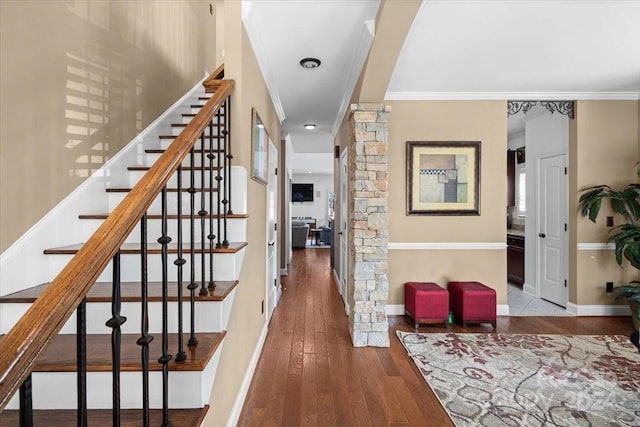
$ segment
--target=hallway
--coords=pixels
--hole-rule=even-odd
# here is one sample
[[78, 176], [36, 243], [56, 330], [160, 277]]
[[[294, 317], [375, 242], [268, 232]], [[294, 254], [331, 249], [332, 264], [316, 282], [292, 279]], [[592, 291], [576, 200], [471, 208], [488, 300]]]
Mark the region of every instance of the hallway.
[[[268, 335], [237, 425], [246, 426], [453, 426], [446, 413], [395, 336], [395, 330], [414, 331], [403, 316], [389, 317], [391, 348], [352, 348], [348, 330], [348, 320], [331, 275], [329, 264], [329, 249], [295, 249], [289, 275], [281, 278], [285, 289], [271, 321]], [[504, 333], [609, 334], [630, 334], [631, 326], [629, 317], [549, 317], [499, 317], [497, 331]], [[457, 325], [453, 325], [447, 330], [453, 332], [491, 332], [490, 325], [471, 325], [464, 329]], [[420, 332], [446, 332], [442, 326], [422, 326]]]

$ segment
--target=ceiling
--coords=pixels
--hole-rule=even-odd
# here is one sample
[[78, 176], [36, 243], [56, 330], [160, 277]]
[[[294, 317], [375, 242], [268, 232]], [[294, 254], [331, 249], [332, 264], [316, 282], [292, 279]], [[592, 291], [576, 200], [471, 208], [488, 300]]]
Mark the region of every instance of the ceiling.
[[[539, 1], [512, 0], [508, 1], [445, 1], [432, 0], [423, 2], [400, 53], [387, 90], [386, 100], [424, 99], [640, 99], [640, 1], [579, 1], [575, 0]], [[281, 121], [283, 134], [289, 134], [295, 153], [328, 153], [333, 151], [333, 138], [345, 111], [373, 38], [373, 23], [379, 8], [379, 0], [244, 0], [242, 17]], [[321, 67], [313, 70], [303, 69], [298, 62], [304, 57], [316, 57], [322, 61]], [[307, 123], [317, 123], [317, 129], [309, 132], [302, 127]]]

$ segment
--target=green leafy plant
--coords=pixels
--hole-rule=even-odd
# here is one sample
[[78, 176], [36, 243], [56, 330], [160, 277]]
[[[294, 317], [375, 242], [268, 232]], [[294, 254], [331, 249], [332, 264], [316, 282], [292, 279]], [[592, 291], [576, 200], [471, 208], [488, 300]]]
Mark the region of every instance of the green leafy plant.
[[[624, 259], [628, 260], [633, 267], [640, 270], [640, 226], [637, 222], [640, 218], [640, 184], [632, 183], [621, 190], [617, 190], [605, 185], [594, 186], [583, 189], [579, 200], [580, 212], [583, 217], [587, 217], [595, 223], [604, 200], [609, 200], [614, 211], [626, 217], [627, 223], [613, 228], [607, 242], [614, 243], [616, 261], [621, 267]], [[637, 329], [640, 318], [640, 283], [635, 281], [630, 284], [618, 286], [613, 289], [617, 292], [616, 300], [626, 299], [630, 304], [635, 318], [634, 323]], [[638, 176], [640, 179], [640, 169], [638, 169]]]

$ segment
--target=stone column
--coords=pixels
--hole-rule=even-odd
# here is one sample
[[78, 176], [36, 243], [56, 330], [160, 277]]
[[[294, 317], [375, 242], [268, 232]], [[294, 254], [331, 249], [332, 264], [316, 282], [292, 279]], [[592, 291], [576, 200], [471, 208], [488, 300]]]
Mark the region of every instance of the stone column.
[[349, 206], [351, 214], [349, 228], [349, 303], [351, 310], [349, 327], [354, 346], [359, 347], [366, 346], [389, 347], [388, 326], [386, 307], [388, 299], [388, 178], [388, 120], [390, 108], [379, 104], [355, 104], [351, 106], [352, 112], [352, 140], [349, 147]]

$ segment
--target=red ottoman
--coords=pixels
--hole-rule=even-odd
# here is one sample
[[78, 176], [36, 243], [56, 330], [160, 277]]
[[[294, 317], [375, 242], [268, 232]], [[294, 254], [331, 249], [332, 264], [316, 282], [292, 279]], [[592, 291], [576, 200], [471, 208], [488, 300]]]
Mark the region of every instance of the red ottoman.
[[454, 316], [462, 321], [462, 326], [466, 327], [467, 323], [491, 323], [495, 330], [496, 324], [496, 294], [495, 290], [481, 283], [472, 281], [468, 282], [458, 281], [448, 282], [449, 300], [450, 306]]
[[434, 323], [442, 323], [446, 326], [448, 325], [449, 305], [449, 295], [447, 290], [435, 283], [429, 282], [408, 282], [404, 284], [405, 296], [405, 313], [414, 319], [415, 329], [419, 324]]

